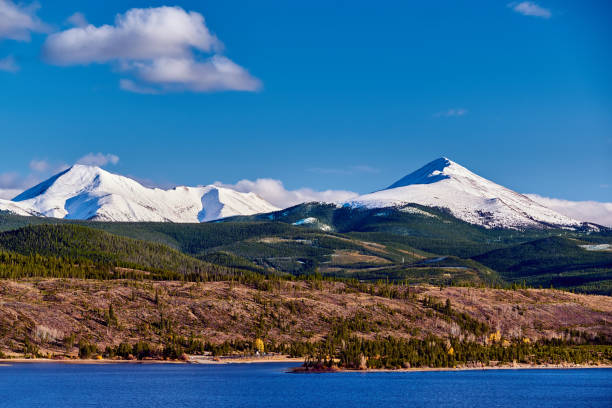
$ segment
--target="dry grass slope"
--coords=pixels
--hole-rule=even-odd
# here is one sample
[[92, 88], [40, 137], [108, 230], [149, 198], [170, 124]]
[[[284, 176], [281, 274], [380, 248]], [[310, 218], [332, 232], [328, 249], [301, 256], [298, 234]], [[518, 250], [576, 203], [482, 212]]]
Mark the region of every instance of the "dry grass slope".
[[[76, 354], [77, 348], [67, 343], [66, 339], [84, 339], [102, 348], [124, 342], [134, 343], [141, 340], [156, 344], [161, 342], [159, 328], [163, 323], [179, 336], [192, 336], [214, 343], [239, 339], [251, 340], [257, 335], [269, 342], [314, 341], [324, 337], [339, 318], [356, 321], [356, 334], [368, 338], [391, 335], [398, 337], [424, 337], [428, 334], [485, 342], [488, 334], [476, 335], [422, 302], [425, 297], [433, 297], [444, 303], [449, 298], [454, 311], [467, 313], [472, 318], [487, 324], [492, 332], [498, 330], [505, 338], [559, 338], [567, 336], [566, 329], [577, 330], [590, 335], [602, 334], [612, 339], [612, 298], [604, 296], [580, 295], [554, 290], [502, 290], [454, 287], [442, 289], [429, 286], [411, 287], [409, 298], [392, 299], [361, 292], [340, 282], [273, 282], [272, 287], [265, 290], [231, 282], [190, 283], [116, 280], [111, 281], [64, 279], [26, 279], [18, 281], [0, 280], [0, 351], [8, 355], [21, 355], [26, 338], [37, 344], [43, 354]], [[116, 318], [109, 324], [108, 310], [111, 303]]]

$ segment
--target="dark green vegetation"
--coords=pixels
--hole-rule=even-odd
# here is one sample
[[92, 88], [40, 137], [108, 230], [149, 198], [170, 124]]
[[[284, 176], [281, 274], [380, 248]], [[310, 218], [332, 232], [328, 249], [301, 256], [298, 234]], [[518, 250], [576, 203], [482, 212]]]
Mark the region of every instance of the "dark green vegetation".
[[335, 366], [350, 369], [393, 369], [427, 367], [434, 368], [519, 364], [532, 364], [536, 365], [549, 364], [610, 364], [612, 360], [612, 345], [581, 345], [556, 341], [542, 341], [534, 344], [518, 342], [509, 343], [504, 345], [498, 344], [485, 345], [473, 342], [446, 340], [434, 337], [423, 339], [400, 339], [389, 337], [384, 339], [366, 340], [356, 336], [344, 337], [330, 334], [324, 341], [309, 345], [307, 360], [304, 365], [307, 369], [316, 370], [330, 369]]
[[[289, 352], [297, 356], [307, 356], [303, 367], [307, 371], [323, 371], [336, 368], [353, 369], [393, 369], [426, 367], [431, 368], [459, 367], [519, 364], [607, 364], [612, 363], [612, 339], [605, 336], [584, 336], [582, 332], [569, 330], [565, 338], [542, 339], [533, 343], [525, 339], [508, 339], [491, 335], [485, 343], [464, 340], [451, 336], [446, 339], [431, 335], [424, 338], [398, 338], [390, 336], [373, 339], [365, 339], [354, 332], [365, 331], [363, 325], [356, 327], [352, 319], [339, 321], [325, 338], [315, 343], [293, 344]], [[422, 302], [425, 307], [431, 308], [447, 318], [458, 323], [464, 331], [480, 336], [491, 331], [488, 326], [466, 314], [453, 309], [449, 300], [444, 304], [431, 297], [425, 297]]]
[[572, 288], [578, 291], [591, 293], [606, 294], [612, 294], [612, 251], [589, 251], [580, 246], [590, 243], [571, 238], [552, 236], [492, 251], [474, 257], [474, 259], [500, 272], [505, 280], [512, 282], [522, 282], [534, 287], [547, 287]]
[[203, 280], [213, 277], [224, 277], [233, 274], [235, 270], [199, 260], [184, 254], [165, 245], [122, 237], [94, 229], [76, 225], [47, 225], [43, 224], [0, 233], [0, 277], [16, 278], [31, 276], [97, 278], [103, 279], [145, 276], [156, 279], [175, 279], [185, 277], [198, 277]]
[[612, 238], [612, 230], [604, 228], [596, 233], [586, 230], [571, 231], [550, 229], [546, 230], [532, 229], [521, 231], [505, 229], [487, 229], [459, 220], [443, 209], [412, 204], [399, 208], [369, 209], [365, 208], [337, 207], [333, 205], [309, 203], [300, 205], [273, 213], [229, 218], [223, 221], [229, 222], [242, 221], [268, 221], [272, 220], [291, 224], [310, 217], [315, 218], [322, 224], [329, 226], [332, 231], [383, 243], [399, 242], [405, 245], [431, 253], [443, 255], [452, 255], [463, 258], [469, 258], [496, 249], [550, 236], [581, 237], [593, 243], [609, 243]]
[[[411, 262], [410, 268], [400, 265], [354, 273], [354, 277], [361, 279], [407, 279], [412, 282], [422, 282], [419, 278], [426, 277], [432, 282], [432, 278], [452, 272], [447, 284], [461, 284], [465, 282], [486, 282], [490, 284], [500, 282], [538, 287], [551, 287], [569, 289], [587, 293], [612, 294], [612, 251], [588, 251], [580, 245], [612, 243], [612, 230], [602, 227], [597, 231], [581, 229], [575, 231], [550, 229], [521, 231], [483, 228], [458, 220], [443, 210], [412, 204], [402, 208], [370, 209], [353, 208], [328, 205], [303, 204], [268, 215], [235, 218], [230, 221], [274, 219], [281, 222], [292, 223], [310, 217], [316, 218], [320, 222], [311, 224], [314, 229], [321, 224], [329, 226], [332, 230], [360, 240], [375, 242], [388, 246], [400, 245], [427, 253], [429, 257], [419, 262]], [[460, 275], [462, 270], [466, 272], [475, 271], [480, 275], [480, 280]]]
[[[555, 287], [589, 293], [612, 294], [612, 251], [588, 251], [579, 245], [612, 243], [612, 230], [603, 228], [599, 231], [537, 230], [520, 231], [483, 228], [460, 221], [443, 210], [416, 205], [383, 209], [362, 209], [319, 204], [303, 204], [274, 213], [232, 218], [205, 224], [137, 223], [114, 223], [58, 220], [0, 214], [0, 230], [8, 231], [29, 225], [53, 223], [86, 227], [68, 230], [45, 227], [34, 227], [0, 235], [0, 247], [6, 256], [30, 258], [10, 261], [18, 264], [38, 262], [57, 270], [58, 257], [71, 259], [71, 268], [81, 268], [88, 263], [154, 272], [159, 276], [171, 274], [217, 276], [252, 273], [286, 276], [317, 275], [373, 281], [451, 285]], [[30, 259], [33, 255], [42, 256], [37, 262]], [[116, 236], [132, 238], [140, 241], [127, 240]], [[103, 235], [93, 229], [109, 233]]]
[[[346, 321], [340, 320], [324, 340], [316, 342], [305, 342], [297, 341], [278, 344], [271, 342], [265, 345], [267, 351], [305, 358], [304, 367], [308, 370], [325, 370], [334, 368], [359, 369], [439, 368], [520, 364], [572, 364], [583, 365], [612, 363], [612, 348], [608, 339], [593, 337], [579, 342], [556, 339], [539, 341], [532, 344], [520, 340], [492, 342], [488, 344], [429, 336], [424, 339], [413, 338], [409, 339], [392, 337], [368, 339], [355, 335], [354, 331], [367, 331], [367, 321], [362, 321], [361, 326], [356, 326], [353, 318]], [[123, 342], [115, 346], [106, 346], [103, 351], [96, 344], [81, 340], [77, 344], [79, 358], [88, 359], [100, 355], [104, 358], [132, 360], [155, 359], [188, 360], [187, 355], [198, 355], [209, 354], [213, 356], [244, 355], [254, 355], [256, 350], [255, 341], [227, 341], [217, 344], [191, 337], [172, 335], [166, 337], [165, 343], [161, 346], [142, 341], [134, 343]], [[23, 354], [35, 357], [42, 357], [36, 345], [26, 341]]]

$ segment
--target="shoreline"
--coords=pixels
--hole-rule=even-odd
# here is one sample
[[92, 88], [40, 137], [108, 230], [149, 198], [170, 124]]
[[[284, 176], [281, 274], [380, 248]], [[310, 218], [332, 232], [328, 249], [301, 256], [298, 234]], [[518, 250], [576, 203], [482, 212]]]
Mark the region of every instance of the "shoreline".
[[298, 363], [303, 364], [304, 358], [294, 358], [287, 356], [241, 357], [214, 357], [208, 356], [190, 355], [187, 360], [169, 360], [157, 359], [135, 360], [111, 359], [72, 359], [68, 358], [64, 359], [36, 358], [8, 358], [0, 359], [0, 367], [5, 366], [10, 366], [12, 362], [16, 364], [39, 363], [78, 364], [104, 365], [105, 364], [190, 364], [213, 365], [240, 364], [280, 363]]
[[[56, 359], [40, 358], [28, 359], [24, 358], [0, 359], [0, 367], [9, 367], [14, 364], [33, 364], [38, 363], [55, 364], [74, 364], [97, 365], [120, 364], [188, 364], [211, 365], [250, 364], [291, 363], [303, 363], [304, 359], [285, 356], [251, 357], [223, 357], [215, 358], [208, 356], [189, 356], [188, 361], [174, 360], [121, 360], [105, 359], [101, 360], [93, 359]], [[523, 364], [473, 367], [423, 367], [392, 369], [364, 369], [366, 370], [340, 368], [313, 370], [300, 370], [302, 366], [294, 367], [287, 372], [297, 374], [354, 373], [435, 372], [501, 370], [528, 370], [551, 369], [561, 370], [582, 369], [612, 369], [612, 364], [591, 365], [587, 364], [545, 364], [539, 365]]]
[[189, 356], [187, 363], [196, 364], [214, 365], [235, 364], [249, 364], [272, 363], [298, 363], [303, 364], [305, 360], [302, 358], [296, 358], [283, 355], [273, 355], [275, 356], [252, 357], [220, 357], [216, 358], [208, 356]]
[[350, 372], [357, 373], [361, 372], [365, 373], [388, 372], [430, 372], [453, 371], [477, 371], [500, 370], [529, 370], [533, 369], [537, 370], [542, 369], [557, 369], [561, 370], [580, 369], [594, 369], [598, 368], [607, 369], [612, 369], [612, 364], [600, 365], [571, 365], [555, 364], [533, 365], [529, 365], [510, 365], [494, 366], [472, 367], [425, 367], [413, 368], [391, 369], [368, 369], [364, 370], [350, 369], [339, 369], [332, 372]]
[[308, 369], [303, 367], [297, 367], [288, 372], [299, 374], [348, 373], [407, 372], [426, 372], [457, 371], [473, 371], [496, 370], [521, 370], [558, 369], [562, 370], [579, 369], [612, 369], [612, 364], [578, 364], [562, 363], [560, 364], [543, 364], [539, 365], [531, 364], [511, 364], [491, 366], [437, 367], [417, 367], [411, 368], [389, 369], [385, 368], [381, 369], [364, 369], [342, 368], [335, 367], [329, 368], [312, 368]]

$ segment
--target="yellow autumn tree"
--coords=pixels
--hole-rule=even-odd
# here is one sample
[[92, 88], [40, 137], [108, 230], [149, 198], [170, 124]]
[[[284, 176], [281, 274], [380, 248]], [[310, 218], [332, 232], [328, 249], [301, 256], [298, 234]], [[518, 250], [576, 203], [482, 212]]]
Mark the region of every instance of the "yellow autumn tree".
[[260, 338], [256, 338], [254, 342], [254, 345], [255, 349], [261, 353], [265, 352], [264, 351], [264, 343], [262, 339]]
[[488, 339], [490, 343], [495, 343], [500, 342], [502, 337], [500, 331], [498, 330], [494, 333], [492, 333], [490, 334]]

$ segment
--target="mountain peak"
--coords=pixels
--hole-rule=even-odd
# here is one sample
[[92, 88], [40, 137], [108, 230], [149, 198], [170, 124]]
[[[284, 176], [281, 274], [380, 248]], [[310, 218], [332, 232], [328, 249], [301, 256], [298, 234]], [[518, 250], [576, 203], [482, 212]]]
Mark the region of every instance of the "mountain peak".
[[60, 172], [46, 180], [34, 186], [29, 189], [24, 191], [12, 199], [12, 201], [21, 201], [30, 199], [37, 196], [45, 193], [55, 182], [59, 178], [70, 171], [72, 169], [69, 168]]
[[101, 167], [93, 165], [91, 165], [76, 163], [71, 166], [68, 170], [71, 171], [84, 171], [95, 172], [106, 171], [101, 168]]
[[579, 226], [579, 222], [556, 212], [533, 201], [527, 197], [486, 179], [445, 157], [441, 157], [429, 163], [392, 184], [386, 189], [352, 199], [349, 204], [355, 206], [363, 206], [371, 208], [398, 207], [416, 204], [447, 209], [454, 216], [467, 222], [490, 228], [511, 228], [565, 226]]
[[253, 193], [243, 193], [231, 189], [214, 186], [178, 187], [168, 190], [146, 187], [131, 178], [112, 173], [96, 166], [77, 164], [57, 174], [20, 194], [11, 201], [0, 202], [0, 208], [19, 213], [60, 218], [112, 221], [155, 221], [188, 222], [208, 221], [225, 217], [275, 211], [279, 209]]
[[69, 185], [72, 190], [79, 190], [92, 183], [95, 178], [104, 175], [110, 175], [112, 174], [96, 166], [80, 164], [75, 164], [70, 167], [61, 171], [48, 179], [14, 197], [12, 201], [22, 201], [32, 199], [46, 193], [51, 189], [63, 188]]
[[387, 189], [391, 189], [399, 187], [404, 187], [409, 185], [422, 184], [429, 184], [450, 178], [452, 174], [458, 172], [465, 173], [466, 169], [446, 157], [441, 157], [428, 163], [422, 167], [390, 185]]

